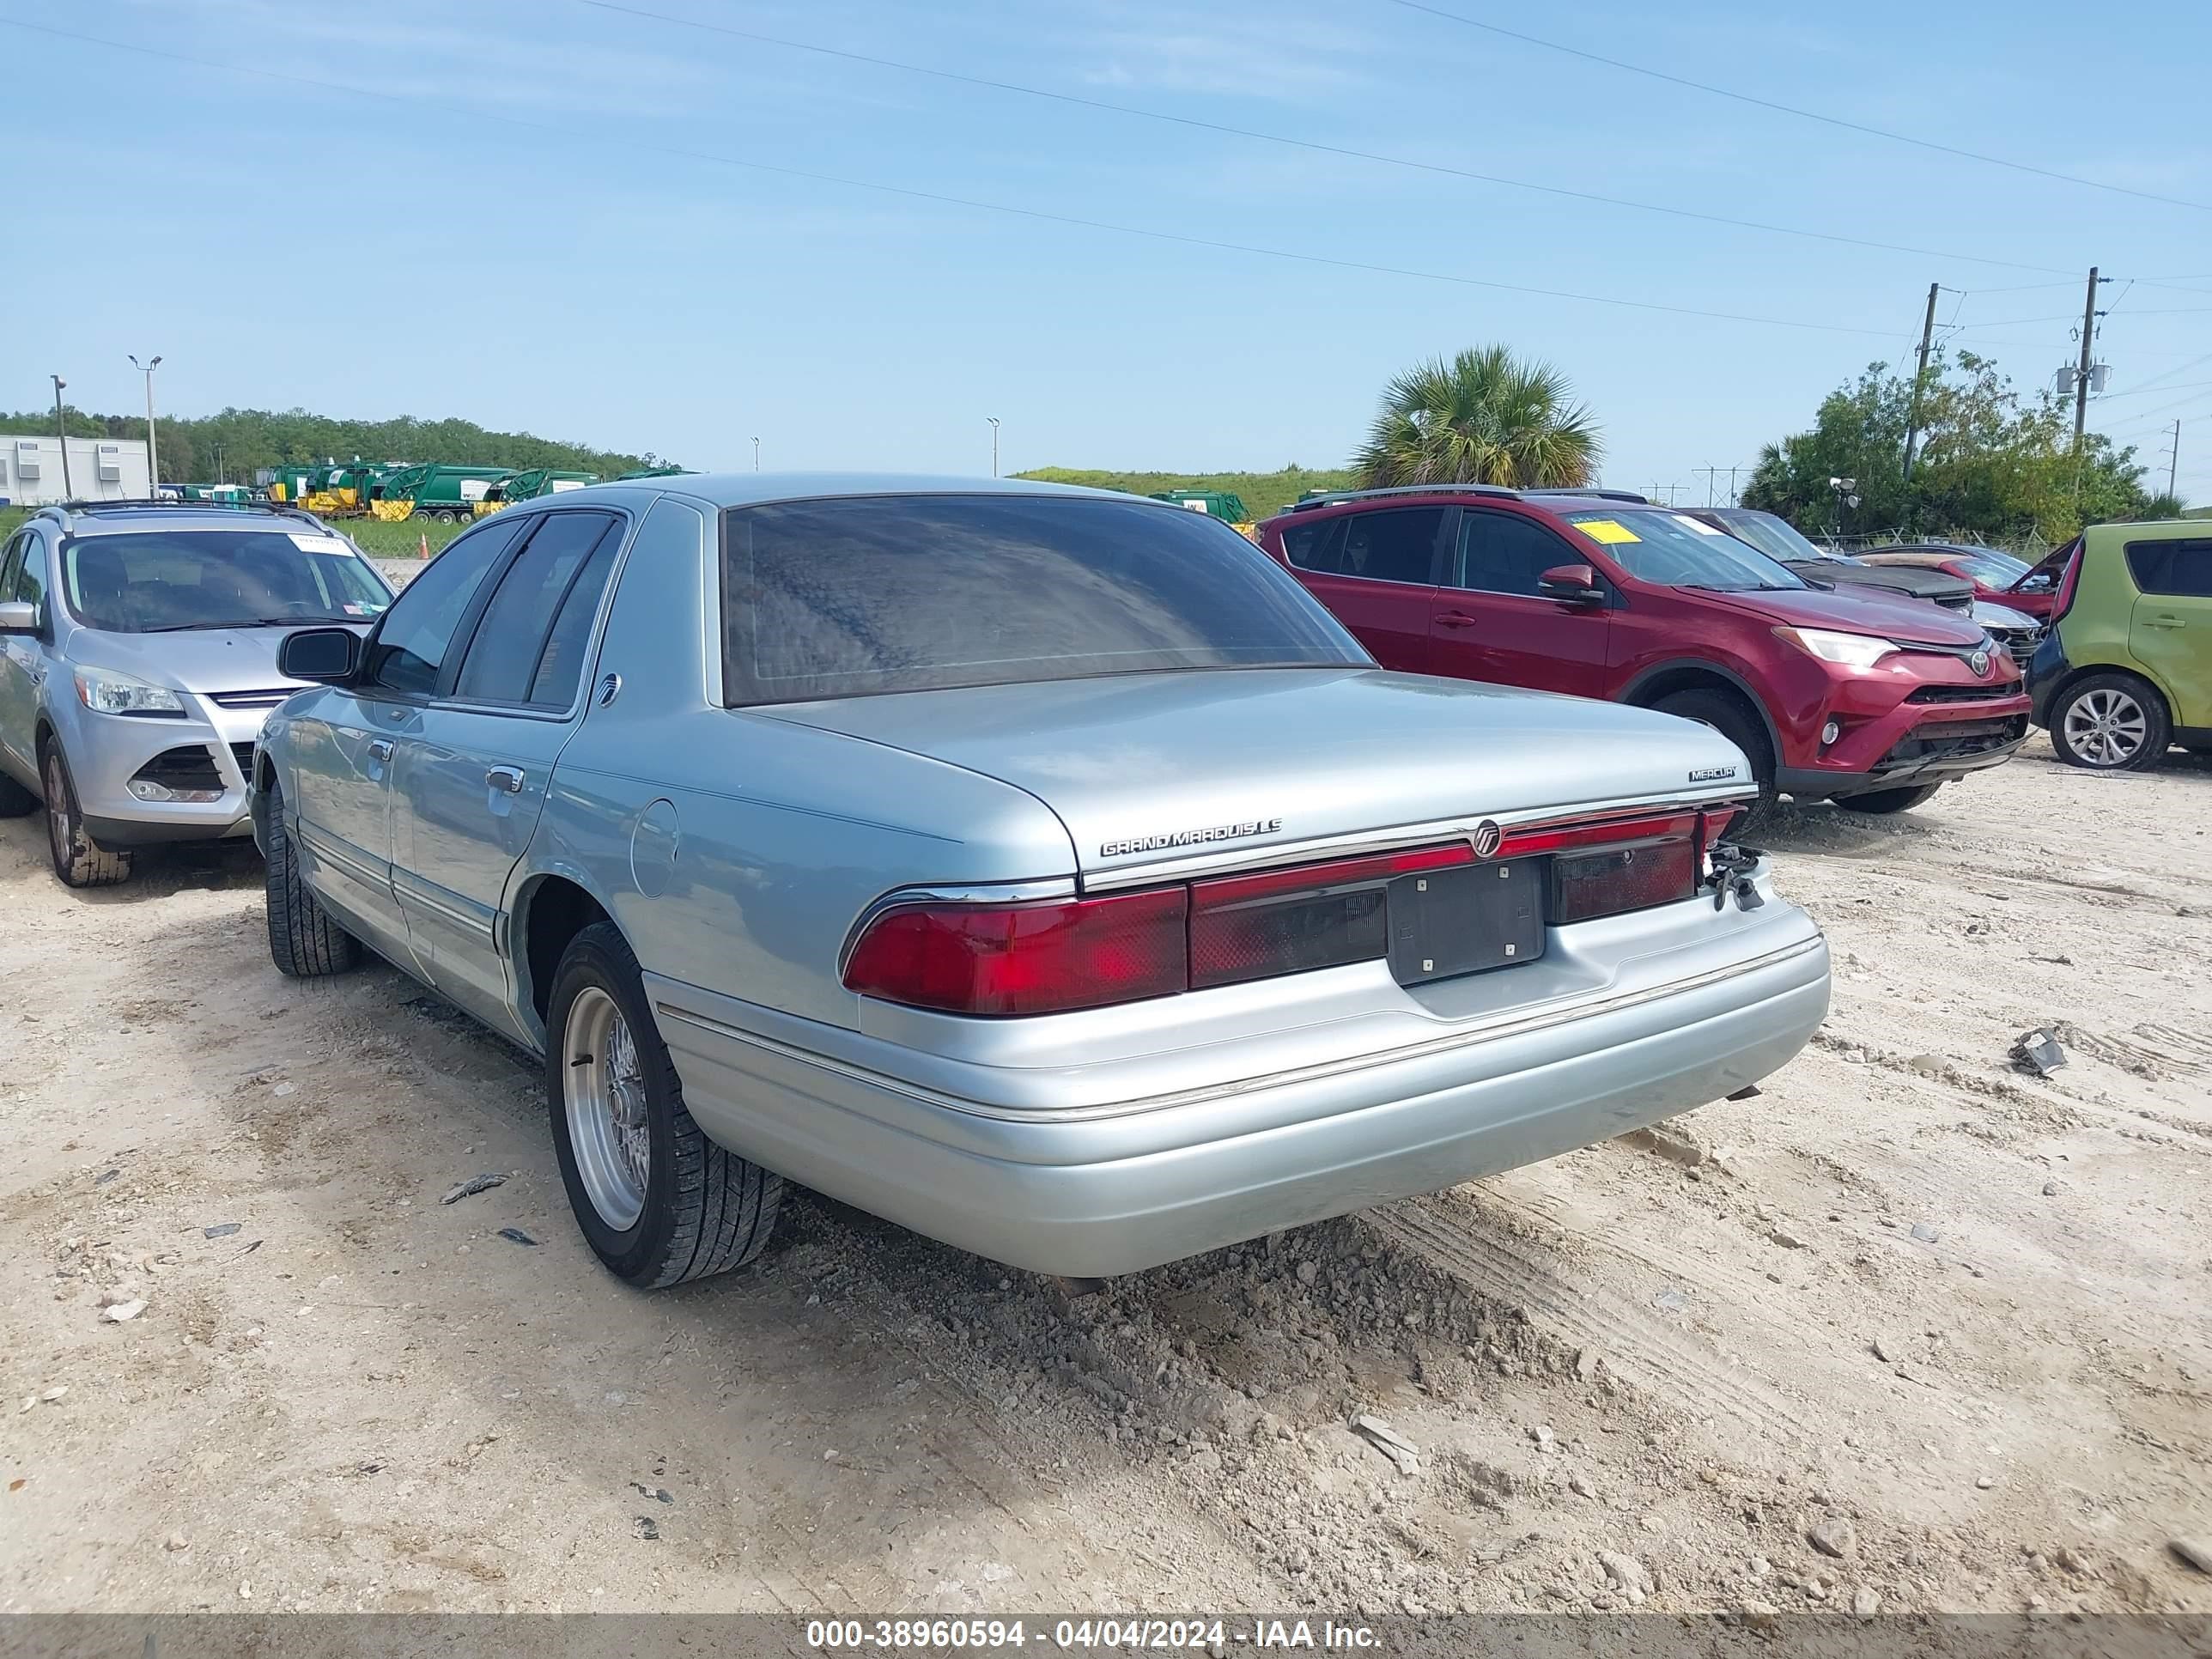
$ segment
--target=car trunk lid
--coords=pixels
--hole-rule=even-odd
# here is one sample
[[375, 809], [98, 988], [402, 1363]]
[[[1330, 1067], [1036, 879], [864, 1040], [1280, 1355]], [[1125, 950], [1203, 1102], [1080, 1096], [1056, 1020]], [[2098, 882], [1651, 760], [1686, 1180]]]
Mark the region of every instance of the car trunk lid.
[[1481, 821], [1570, 815], [1612, 806], [1750, 793], [1749, 770], [1737, 749], [1709, 728], [1651, 711], [1514, 689], [1353, 668], [1155, 673], [906, 693], [755, 708], [752, 712], [922, 754], [1016, 786], [1043, 801], [1068, 828], [1084, 877], [1293, 860], [1352, 837], [1390, 841], [1401, 831], [1471, 830]]

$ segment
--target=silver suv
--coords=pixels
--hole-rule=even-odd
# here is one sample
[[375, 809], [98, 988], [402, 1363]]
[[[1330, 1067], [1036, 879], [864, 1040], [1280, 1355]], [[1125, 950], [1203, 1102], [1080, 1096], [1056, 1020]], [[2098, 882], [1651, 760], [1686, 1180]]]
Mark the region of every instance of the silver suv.
[[119, 501], [40, 508], [0, 550], [0, 817], [24, 816], [44, 801], [55, 873], [69, 886], [105, 885], [129, 876], [134, 848], [146, 844], [249, 835], [246, 785], [264, 716], [301, 685], [276, 672], [276, 650], [286, 630], [315, 622], [366, 630], [392, 600], [391, 587], [351, 542], [298, 509]]

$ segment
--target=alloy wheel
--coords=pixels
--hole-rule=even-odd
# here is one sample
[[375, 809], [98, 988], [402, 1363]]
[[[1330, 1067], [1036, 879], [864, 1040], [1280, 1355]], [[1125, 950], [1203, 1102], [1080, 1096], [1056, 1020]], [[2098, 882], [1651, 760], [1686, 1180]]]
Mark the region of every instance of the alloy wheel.
[[647, 1087], [635, 1042], [618, 1005], [605, 989], [588, 985], [578, 993], [569, 1009], [564, 1041], [563, 1100], [578, 1174], [594, 1209], [608, 1226], [623, 1231], [635, 1224], [644, 1207], [650, 1171], [650, 1123]]
[[2123, 690], [2101, 686], [2078, 697], [2069, 706], [2063, 719], [2063, 732], [2069, 747], [2091, 766], [2119, 768], [2142, 751], [2148, 730], [2148, 714], [2138, 700]]

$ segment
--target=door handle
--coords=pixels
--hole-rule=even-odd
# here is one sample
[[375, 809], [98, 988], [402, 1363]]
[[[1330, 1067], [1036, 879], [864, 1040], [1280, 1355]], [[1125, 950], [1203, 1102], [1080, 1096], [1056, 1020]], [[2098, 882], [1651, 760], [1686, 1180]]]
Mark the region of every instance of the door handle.
[[2160, 615], [2147, 618], [2148, 625], [2163, 628], [2177, 629], [2187, 626], [2185, 618], [2170, 615]]
[[524, 787], [526, 775], [521, 769], [510, 766], [501, 766], [489, 769], [485, 775], [485, 781], [491, 788], [512, 794], [520, 793]]
[[1458, 629], [1480, 625], [1481, 618], [1459, 611], [1448, 611], [1437, 615], [1434, 619], [1437, 625], [1448, 628]]
[[372, 759], [380, 762], [390, 762], [394, 751], [394, 744], [389, 740], [379, 738], [371, 740], [367, 746], [368, 751]]

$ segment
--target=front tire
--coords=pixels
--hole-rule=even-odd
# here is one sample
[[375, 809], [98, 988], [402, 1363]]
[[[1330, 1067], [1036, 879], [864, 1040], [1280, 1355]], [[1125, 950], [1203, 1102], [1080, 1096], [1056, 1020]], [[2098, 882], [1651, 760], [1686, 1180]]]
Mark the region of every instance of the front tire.
[[281, 789], [272, 785], [266, 806], [264, 889], [266, 923], [271, 960], [282, 974], [293, 978], [319, 978], [345, 971], [358, 965], [362, 949], [359, 941], [340, 927], [321, 906], [299, 875], [295, 849], [289, 843]]
[[1836, 798], [1835, 805], [1850, 811], [1873, 815], [1890, 815], [1911, 810], [1924, 803], [1937, 793], [1942, 782], [1914, 787], [1905, 787]]
[[1738, 836], [1754, 832], [1771, 823], [1778, 798], [1773, 751], [1756, 715], [1737, 696], [1716, 690], [1699, 689], [1677, 692], [1653, 705], [1658, 711], [1698, 721], [1716, 730], [1746, 753], [1758, 791], [1757, 802], [1735, 830]]
[[2162, 696], [2146, 682], [2130, 673], [2110, 672], [2088, 675], [2068, 688], [2051, 712], [2049, 731], [2054, 750], [2067, 764], [2104, 771], [2148, 770], [2161, 763], [2172, 736], [2171, 719]]
[[133, 856], [128, 852], [113, 852], [100, 848], [85, 831], [82, 816], [68, 768], [58, 742], [50, 738], [40, 761], [44, 782], [50, 856], [56, 875], [66, 886], [81, 889], [114, 884], [129, 878]]
[[604, 921], [582, 929], [566, 949], [554, 978], [548, 1009], [547, 1092], [556, 1152], [576, 1219], [592, 1249], [611, 1272], [637, 1289], [657, 1289], [728, 1271], [752, 1261], [768, 1243], [781, 1201], [782, 1178], [720, 1147], [700, 1129], [684, 1103], [679, 1079], [657, 1029], [637, 960], [616, 926]]

